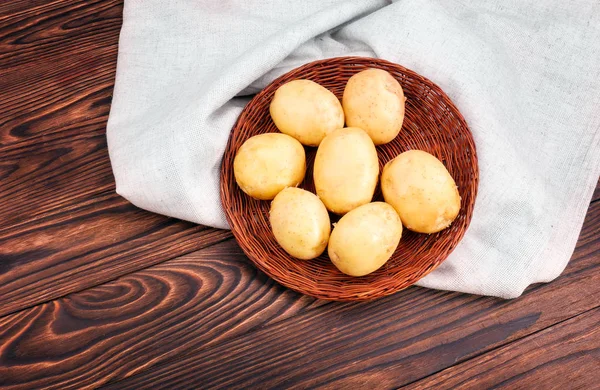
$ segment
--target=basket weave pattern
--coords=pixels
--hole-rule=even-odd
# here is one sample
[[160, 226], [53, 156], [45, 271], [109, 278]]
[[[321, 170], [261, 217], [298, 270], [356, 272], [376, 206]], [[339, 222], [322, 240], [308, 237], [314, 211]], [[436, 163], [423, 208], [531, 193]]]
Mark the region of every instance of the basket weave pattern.
[[[281, 284], [302, 293], [323, 299], [344, 301], [373, 299], [394, 293], [413, 284], [444, 261], [462, 238], [470, 222], [478, 186], [478, 167], [474, 141], [463, 117], [443, 91], [429, 80], [402, 66], [379, 59], [358, 57], [340, 57], [313, 62], [293, 70], [277, 79], [254, 97], [241, 113], [232, 131], [223, 159], [221, 174], [221, 198], [227, 219], [240, 246], [257, 267]], [[419, 149], [431, 153], [442, 161], [456, 182], [462, 199], [460, 214], [449, 228], [432, 235], [420, 234], [404, 229], [400, 244], [391, 258], [383, 267], [369, 275], [361, 277], [346, 276], [336, 269], [327, 256], [327, 251], [317, 259], [306, 261], [294, 259], [278, 245], [271, 231], [269, 220], [270, 202], [254, 200], [242, 192], [236, 184], [233, 171], [233, 161], [238, 148], [250, 137], [258, 134], [278, 131], [270, 117], [269, 105], [278, 86], [295, 79], [310, 79], [329, 89], [340, 99], [347, 81], [352, 75], [368, 68], [379, 68], [390, 72], [400, 83], [407, 99], [404, 123], [399, 135], [392, 142], [377, 147], [380, 167], [400, 153], [412, 149]], [[316, 148], [305, 147], [307, 159], [306, 177], [300, 187], [314, 192], [312, 169]], [[373, 200], [383, 200], [379, 185]], [[332, 222], [340, 219], [332, 215]]]

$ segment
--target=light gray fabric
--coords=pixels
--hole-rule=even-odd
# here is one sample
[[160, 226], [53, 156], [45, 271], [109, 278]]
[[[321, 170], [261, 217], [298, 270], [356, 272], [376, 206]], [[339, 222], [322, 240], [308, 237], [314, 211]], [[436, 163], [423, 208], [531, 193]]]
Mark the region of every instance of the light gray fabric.
[[399, 63], [431, 79], [444, 89], [464, 115], [475, 138], [480, 164], [480, 188], [471, 226], [459, 246], [439, 268], [418, 283], [423, 286], [510, 298], [518, 296], [531, 283], [551, 281], [561, 273], [572, 254], [600, 169], [600, 4], [596, 1], [494, 1], [402, 0], [392, 4], [378, 0], [312, 0], [298, 1], [126, 0], [120, 41], [116, 84], [107, 133], [109, 149], [118, 193], [143, 209], [215, 227], [227, 228], [219, 199], [219, 164], [231, 128], [248, 98], [282, 73], [312, 60], [345, 55], [375, 56]]

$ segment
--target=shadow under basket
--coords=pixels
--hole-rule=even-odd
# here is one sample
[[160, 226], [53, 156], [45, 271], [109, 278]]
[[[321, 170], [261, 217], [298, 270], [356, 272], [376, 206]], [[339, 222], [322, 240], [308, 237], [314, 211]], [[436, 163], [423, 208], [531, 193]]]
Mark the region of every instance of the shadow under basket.
[[[429, 80], [404, 67], [384, 60], [360, 57], [340, 57], [313, 62], [293, 70], [275, 80], [249, 102], [240, 115], [231, 133], [223, 160], [221, 174], [221, 200], [228, 222], [240, 247], [259, 269], [281, 284], [301, 293], [322, 299], [344, 301], [369, 300], [385, 296], [410, 286], [441, 264], [461, 240], [471, 220], [478, 184], [478, 166], [474, 140], [463, 117], [445, 93]], [[380, 167], [404, 151], [415, 149], [427, 151], [442, 161], [456, 182], [461, 198], [460, 214], [448, 229], [430, 235], [417, 233], [404, 229], [399, 246], [385, 265], [367, 276], [353, 277], [341, 273], [330, 261], [326, 250], [319, 258], [307, 261], [295, 259], [286, 253], [277, 243], [270, 228], [269, 217], [270, 201], [261, 201], [253, 199], [241, 191], [234, 180], [233, 163], [238, 148], [249, 138], [261, 133], [278, 132], [269, 114], [269, 105], [278, 86], [295, 79], [308, 79], [318, 83], [331, 91], [340, 99], [348, 79], [353, 75], [368, 68], [379, 68], [388, 71], [401, 85], [407, 98], [404, 122], [400, 133], [392, 142], [377, 147]], [[315, 192], [312, 171], [316, 148], [306, 147], [307, 170], [304, 182], [299, 187]], [[383, 200], [379, 184], [373, 200]], [[332, 215], [332, 223], [340, 218]]]

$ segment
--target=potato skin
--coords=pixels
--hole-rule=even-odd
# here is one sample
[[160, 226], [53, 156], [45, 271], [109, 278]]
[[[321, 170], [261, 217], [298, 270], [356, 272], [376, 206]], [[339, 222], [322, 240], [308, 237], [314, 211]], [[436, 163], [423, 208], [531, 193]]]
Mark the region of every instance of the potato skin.
[[325, 207], [318, 197], [312, 193], [299, 188], [290, 187], [281, 191], [272, 201], [269, 217], [273, 233], [277, 241], [288, 254], [299, 259], [307, 260], [315, 258], [322, 254], [326, 247], [329, 239], [331, 227], [329, 215]]
[[334, 265], [343, 273], [352, 276], [363, 276], [375, 271], [385, 264], [393, 254], [401, 238], [402, 232], [402, 223], [395, 210], [385, 202], [373, 202], [359, 207], [351, 211], [341, 218], [334, 228], [329, 241], [328, 254]]
[[348, 127], [359, 127], [366, 131], [376, 145], [388, 143], [396, 137], [401, 129], [405, 113], [405, 97], [401, 86], [388, 72], [380, 69], [367, 69], [352, 76], [348, 81], [343, 94], [342, 104], [345, 115], [345, 122]]
[[401, 154], [386, 164], [383, 170], [381, 181], [382, 191], [386, 202], [393, 206], [398, 213], [405, 227], [419, 233], [433, 233], [438, 232], [448, 227], [458, 215], [461, 201], [456, 184], [444, 165], [434, 156], [426, 152], [418, 150], [411, 150]]
[[295, 138], [303, 144], [309, 146], [318, 146], [326, 135], [336, 129], [344, 126], [344, 114], [340, 102], [332, 92], [320, 85], [310, 80], [293, 80], [279, 87], [275, 93], [270, 106], [270, 114], [276, 126], [282, 133], [287, 134]]
[[377, 153], [374, 145], [370, 138], [361, 128], [342, 128], [334, 131], [324, 138], [317, 151], [315, 159], [313, 175], [317, 194], [329, 211], [342, 215], [355, 208], [371, 201], [376, 187], [379, 173], [379, 167]]
[[277, 133], [266, 133], [254, 136], [245, 141], [236, 154], [234, 161], [234, 173], [237, 184], [247, 195], [260, 200], [271, 200], [282, 190], [287, 187], [295, 187], [303, 180], [306, 169], [306, 161], [304, 148], [298, 141], [288, 135]]

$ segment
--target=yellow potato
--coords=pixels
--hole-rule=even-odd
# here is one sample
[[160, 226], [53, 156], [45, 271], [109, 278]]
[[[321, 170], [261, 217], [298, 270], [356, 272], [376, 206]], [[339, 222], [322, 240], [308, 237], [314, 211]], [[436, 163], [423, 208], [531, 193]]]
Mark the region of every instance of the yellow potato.
[[359, 207], [351, 211], [341, 218], [332, 231], [329, 242], [328, 253], [333, 264], [343, 273], [353, 276], [363, 276], [375, 271], [385, 264], [393, 254], [400, 240], [402, 233], [402, 223], [395, 210], [385, 202], [374, 202]]
[[443, 230], [451, 224], [459, 213], [461, 200], [455, 182], [441, 161], [429, 153], [418, 150], [411, 150], [401, 154], [386, 164], [383, 170], [381, 181], [382, 191], [386, 202], [393, 206], [398, 213], [403, 223], [408, 229], [422, 233], [433, 233]]
[[293, 80], [283, 85], [278, 88], [270, 105], [270, 114], [275, 124], [280, 131], [295, 138], [305, 145], [312, 146], [318, 146], [324, 137], [333, 130], [344, 126], [344, 114], [340, 102], [332, 92], [320, 85], [310, 80]]
[[238, 151], [234, 160], [234, 173], [237, 184], [245, 193], [254, 198], [262, 200], [271, 200], [282, 190], [286, 187], [296, 186], [303, 180], [306, 169], [305, 152], [303, 146], [296, 140], [288, 135], [277, 133], [267, 133], [254, 136], [245, 141]]
[[331, 227], [328, 212], [323, 204], [316, 195], [303, 189], [290, 187], [283, 190], [275, 197], [271, 204], [270, 215], [270, 221], [273, 233], [277, 241], [287, 253], [294, 257], [306, 260], [318, 257], [325, 249], [328, 243]]
[[349, 79], [344, 91], [342, 102], [346, 125], [350, 127], [358, 127], [364, 129], [372, 139], [375, 145], [385, 144], [393, 140], [398, 134], [402, 126], [405, 113], [405, 97], [401, 86], [388, 72], [380, 69], [367, 69], [354, 75]]
[[366, 133], [358, 128], [342, 128], [334, 131], [324, 138], [317, 151], [314, 164], [314, 178], [316, 193], [328, 209], [337, 214], [344, 214], [355, 208], [371, 201], [377, 184], [379, 169], [377, 153], [374, 144]]

